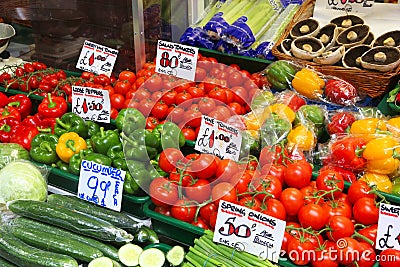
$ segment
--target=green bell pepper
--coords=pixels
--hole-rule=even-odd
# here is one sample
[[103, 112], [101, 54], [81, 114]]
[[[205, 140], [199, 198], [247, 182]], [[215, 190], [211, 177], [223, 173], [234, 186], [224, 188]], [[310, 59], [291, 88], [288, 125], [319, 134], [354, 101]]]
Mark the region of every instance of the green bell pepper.
[[248, 131], [243, 131], [242, 134], [242, 141], [241, 145], [240, 154], [239, 158], [242, 159], [242, 158], [246, 158], [250, 155], [253, 155], [257, 157], [260, 153], [261, 146], [260, 145], [260, 141], [252, 136]]
[[85, 157], [93, 152], [90, 150], [84, 149], [86, 150], [82, 150], [78, 152], [80, 153], [75, 154], [70, 158], [69, 165], [69, 172], [73, 174], [78, 175], [80, 174], [80, 170], [82, 161]]
[[175, 148], [179, 149], [181, 147], [185, 145], [185, 138], [181, 130], [176, 124], [172, 122], [167, 121], [163, 124], [160, 124], [155, 127], [152, 132], [154, 133], [156, 137], [160, 140], [161, 145], [159, 150], [160, 152], [165, 149], [168, 148]]
[[147, 147], [151, 147], [157, 149], [159, 149], [160, 145], [160, 141], [153, 132], [146, 129], [137, 129], [130, 135], [129, 136], [130, 138], [139, 142], [139, 144], [144, 145]]
[[126, 173], [123, 186], [123, 193], [130, 194], [128, 195], [133, 195], [135, 193], [135, 189], [131, 187], [132, 180], [133, 180], [129, 172], [126, 172]]
[[104, 127], [100, 127], [100, 131], [93, 136], [91, 138], [91, 142], [94, 152], [100, 153], [104, 155], [106, 155], [109, 149], [112, 147], [121, 143], [119, 138], [119, 134], [114, 130], [104, 130]]
[[273, 89], [280, 91], [291, 88], [290, 87], [291, 81], [292, 81], [297, 71], [295, 67], [289, 62], [281, 60], [270, 64], [266, 70], [266, 75], [267, 79], [272, 86]]
[[56, 135], [52, 134], [42, 133], [40, 133], [34, 137], [31, 142], [31, 144], [30, 155], [33, 160], [37, 162], [51, 165], [53, 163], [57, 162], [59, 159], [56, 152], [56, 146], [58, 142], [58, 138]]
[[57, 168], [63, 171], [68, 172], [69, 172], [69, 164], [61, 160], [56, 161], [58, 162], [52, 164], [52, 167]]
[[122, 143], [120, 143], [116, 145], [109, 148], [109, 150], [107, 152], [107, 156], [111, 158], [113, 160], [123, 158], [125, 158], [124, 154], [123, 149]]
[[112, 161], [110, 158], [103, 154], [97, 153], [91, 153], [87, 155], [82, 159], [90, 161], [107, 166], [111, 166], [112, 162]]
[[322, 108], [317, 105], [302, 105], [296, 113], [296, 118], [294, 124], [301, 123], [307, 123], [307, 121], [312, 123], [315, 127], [323, 127], [325, 124], [325, 114]]
[[128, 169], [128, 168], [125, 158], [114, 158], [116, 159], [112, 160], [112, 166], [115, 168], [127, 171]]
[[75, 132], [81, 137], [85, 139], [88, 138], [88, 128], [85, 121], [82, 118], [75, 114], [71, 112], [68, 113], [66, 113], [60, 118], [56, 118], [56, 124], [54, 129], [54, 133], [58, 136], [60, 136], [65, 133], [70, 132]]
[[148, 169], [136, 169], [132, 170], [131, 168], [130, 172], [130, 176], [131, 175], [134, 182], [139, 186], [143, 188], [148, 188], [152, 180], [148, 171], [146, 170]]
[[147, 165], [146, 163], [141, 161], [131, 160], [127, 159], [129, 160], [126, 160], [126, 163], [129, 169], [130, 170], [143, 169], [147, 169]]
[[99, 132], [100, 132], [100, 128], [99, 124], [93, 121], [86, 121], [86, 123], [88, 130], [88, 136], [89, 138], [93, 136]]
[[267, 145], [267, 146], [271, 146], [276, 144], [286, 139], [287, 136], [292, 128], [291, 122], [284, 118], [283, 118], [276, 114], [272, 113], [271, 116], [266, 119], [263, 124], [260, 130], [261, 141], [263, 147]]
[[[168, 173], [167, 173], [160, 168], [159, 164], [159, 160], [160, 154], [158, 154], [155, 159], [150, 161], [149, 170], [150, 172], [154, 170], [158, 174], [155, 174], [155, 173], [151, 175], [153, 178], [160, 177], [160, 176], [167, 177]], [[152, 176], [157, 175], [154, 177]]]
[[141, 161], [149, 161], [150, 159], [154, 159], [157, 155], [158, 151], [157, 148], [145, 145], [146, 144], [147, 144], [145, 141], [146, 137], [144, 136], [141, 138], [136, 139], [130, 138], [134, 136], [130, 135], [129, 137], [123, 133], [121, 134], [124, 144], [124, 148], [125, 156], [127, 159], [131, 159]]
[[132, 132], [137, 129], [144, 129], [146, 124], [146, 119], [142, 113], [138, 110], [134, 108], [127, 108], [119, 111], [117, 118], [115, 120], [116, 126], [118, 130], [118, 131], [123, 132], [122, 131], [128, 134]]
[[261, 108], [264, 108], [269, 105], [274, 98], [274, 96], [272, 92], [268, 91], [263, 91], [259, 93], [252, 99], [251, 105], [251, 109], [254, 110]]

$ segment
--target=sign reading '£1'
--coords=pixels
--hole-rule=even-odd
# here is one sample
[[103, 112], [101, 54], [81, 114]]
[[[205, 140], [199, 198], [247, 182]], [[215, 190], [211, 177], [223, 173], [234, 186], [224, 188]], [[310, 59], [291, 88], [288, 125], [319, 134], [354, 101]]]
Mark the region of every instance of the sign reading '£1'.
[[233, 247], [240, 251], [245, 251], [258, 257], [261, 259], [267, 259], [274, 262], [278, 262], [286, 224], [286, 222], [239, 205], [229, 202], [221, 200], [219, 205], [213, 241], [222, 244]]
[[198, 48], [170, 42], [159, 40], [157, 48], [156, 64], [156, 68], [155, 70], [157, 73], [169, 75], [193, 81], [195, 80], [195, 73], [197, 64]]
[[400, 207], [384, 203], [380, 203], [379, 210], [379, 218], [378, 223], [377, 236], [375, 244], [375, 248], [379, 250], [392, 249], [400, 250]]

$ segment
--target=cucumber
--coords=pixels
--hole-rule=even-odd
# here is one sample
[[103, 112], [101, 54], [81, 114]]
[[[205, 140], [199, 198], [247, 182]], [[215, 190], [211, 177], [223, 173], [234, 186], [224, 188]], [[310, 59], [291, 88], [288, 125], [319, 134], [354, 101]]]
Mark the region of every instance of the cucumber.
[[118, 255], [118, 250], [113, 246], [104, 243], [92, 238], [81, 235], [76, 234], [67, 230], [54, 226], [24, 217], [18, 217], [12, 220], [12, 226], [23, 227], [27, 227], [33, 229], [37, 229], [49, 233], [49, 234], [61, 236], [68, 239], [72, 239], [76, 240], [93, 247], [99, 249], [105, 256], [117, 261], [119, 260]]
[[170, 249], [167, 253], [166, 255], [166, 259], [170, 264], [172, 266], [179, 266], [183, 263], [185, 256], [185, 252], [183, 247], [178, 245], [176, 245]]
[[78, 267], [77, 261], [73, 258], [69, 256], [47, 251], [42, 250], [32, 246], [25, 243], [21, 240], [9, 233], [3, 229], [0, 229], [0, 256], [20, 267]]
[[114, 226], [110, 223], [92, 216], [70, 210], [66, 208], [49, 203], [31, 200], [16, 200], [8, 203], [8, 208], [13, 212], [19, 215], [57, 226], [71, 231], [80, 234], [95, 238], [104, 241], [124, 241], [128, 242], [132, 240], [133, 236], [122, 229]]
[[0, 257], [0, 266], [5, 267], [17, 267], [17, 266], [4, 259]]
[[139, 246], [135, 244], [129, 243], [128, 243], [120, 247], [120, 248], [118, 252], [119, 260], [120, 258], [121, 263], [129, 267], [132, 266], [137, 266], [139, 263], [139, 256], [143, 251], [143, 249]]
[[26, 243], [41, 249], [70, 256], [74, 258], [79, 261], [85, 262], [89, 262], [92, 260], [103, 256], [103, 253], [99, 250], [95, 248], [76, 240], [62, 237], [57, 235], [55, 235], [39, 230], [26, 227], [18, 227], [14, 226], [9, 228], [12, 234]]
[[121, 267], [121, 266], [118, 262], [114, 261], [111, 259], [107, 257], [102, 257], [95, 259], [88, 264], [88, 267]]
[[161, 267], [164, 265], [165, 261], [165, 256], [164, 252], [159, 249], [155, 248], [150, 248], [145, 250], [140, 254], [139, 259], [139, 263], [140, 267]]
[[47, 201], [67, 208], [73, 210], [94, 216], [109, 222], [118, 227], [129, 230], [133, 234], [137, 233], [140, 228], [143, 224], [138, 222], [124, 213], [118, 212], [102, 207], [90, 202], [81, 199], [75, 196], [71, 196], [56, 194], [52, 194], [48, 196]]

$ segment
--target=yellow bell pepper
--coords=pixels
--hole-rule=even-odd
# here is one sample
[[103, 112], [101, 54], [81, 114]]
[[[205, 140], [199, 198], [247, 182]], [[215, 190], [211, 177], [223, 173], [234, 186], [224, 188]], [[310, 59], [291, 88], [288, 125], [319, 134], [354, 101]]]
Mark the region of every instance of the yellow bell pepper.
[[371, 186], [376, 186], [377, 189], [383, 192], [389, 193], [392, 191], [392, 187], [393, 185], [388, 175], [383, 174], [379, 174], [371, 172], [367, 172], [358, 180], [361, 180], [366, 182]]
[[304, 68], [296, 73], [292, 81], [292, 87], [300, 94], [310, 99], [318, 99], [323, 93], [323, 89], [325, 85], [325, 81], [313, 70], [306, 68]]
[[350, 133], [353, 134], [374, 134], [381, 133], [387, 131], [387, 129], [385, 121], [381, 119], [377, 118], [364, 118], [366, 119], [355, 120], [350, 127]]
[[314, 148], [316, 144], [316, 136], [313, 130], [309, 127], [303, 124], [298, 124], [297, 126], [292, 129], [289, 133], [287, 137], [289, 147], [293, 148], [295, 147], [301, 150], [308, 151]]
[[267, 107], [264, 112], [266, 117], [269, 117], [271, 113], [275, 113], [276, 114], [280, 117], [287, 120], [291, 122], [292, 124], [295, 119], [296, 115], [294, 111], [288, 106], [286, 104], [280, 103], [276, 103]]
[[391, 136], [382, 136], [371, 140], [367, 143], [361, 156], [367, 160], [367, 169], [372, 172], [382, 174], [388, 174], [392, 173], [398, 169], [400, 162], [398, 158], [400, 154], [399, 142]]
[[65, 162], [69, 164], [70, 159], [73, 155], [78, 153], [82, 150], [87, 148], [87, 145], [85, 140], [76, 133], [74, 132], [69, 132], [61, 135], [58, 142], [56, 146], [56, 152], [60, 159]]
[[390, 133], [394, 136], [396, 137], [400, 137], [400, 117], [396, 117], [389, 119], [387, 122], [387, 128]]
[[259, 116], [256, 115], [254, 111], [250, 113], [249, 113], [244, 116], [244, 121], [247, 130], [257, 131], [261, 128], [262, 122], [259, 117]]

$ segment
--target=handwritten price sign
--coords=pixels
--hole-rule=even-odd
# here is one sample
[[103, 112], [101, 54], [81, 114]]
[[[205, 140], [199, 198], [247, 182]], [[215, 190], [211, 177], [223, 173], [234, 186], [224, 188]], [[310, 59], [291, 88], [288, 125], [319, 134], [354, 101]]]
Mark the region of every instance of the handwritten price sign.
[[182, 78], [194, 81], [195, 77], [195, 73], [197, 64], [198, 48], [165, 41], [159, 40], [157, 48], [156, 65], [156, 72], [161, 74], [165, 74]]
[[376, 249], [383, 250], [390, 248], [394, 248], [395, 249], [400, 250], [400, 207], [393, 205], [381, 203], [379, 209], [379, 215], [376, 245], [375, 244]]
[[220, 201], [217, 217], [213, 241], [236, 248], [238, 250], [247, 252], [260, 257], [260, 258], [278, 262], [280, 251], [285, 229], [286, 222], [239, 205], [225, 201]]
[[[322, 1], [326, 1], [326, 8], [329, 9], [347, 12], [355, 12], [353, 13], [365, 12], [366, 8], [370, 8], [373, 6], [374, 0], [324, 0]], [[321, 0], [316, 0], [319, 1]]]
[[86, 87], [72, 86], [72, 111], [81, 117], [85, 120], [89, 120], [107, 123], [111, 122], [110, 121], [110, 111], [111, 107], [110, 103], [109, 92], [106, 90], [102, 90]]
[[123, 185], [126, 173], [125, 171], [111, 167], [98, 164], [94, 162], [83, 160], [81, 164], [81, 168], [78, 186], [78, 197], [85, 200], [113, 210], [120, 211], [121, 207], [122, 194], [123, 190]]
[[223, 122], [207, 116], [203, 115], [199, 132], [197, 140], [196, 139], [195, 150], [203, 153], [207, 153], [215, 155], [223, 159], [231, 159], [237, 161], [239, 160], [241, 144], [242, 140], [242, 135], [240, 130], [230, 125]]
[[77, 63], [76, 68], [87, 71], [97, 74], [104, 74], [110, 77], [112, 71], [115, 64], [118, 53], [118, 50], [117, 50], [101, 45], [85, 40], [84, 44], [82, 49]]

